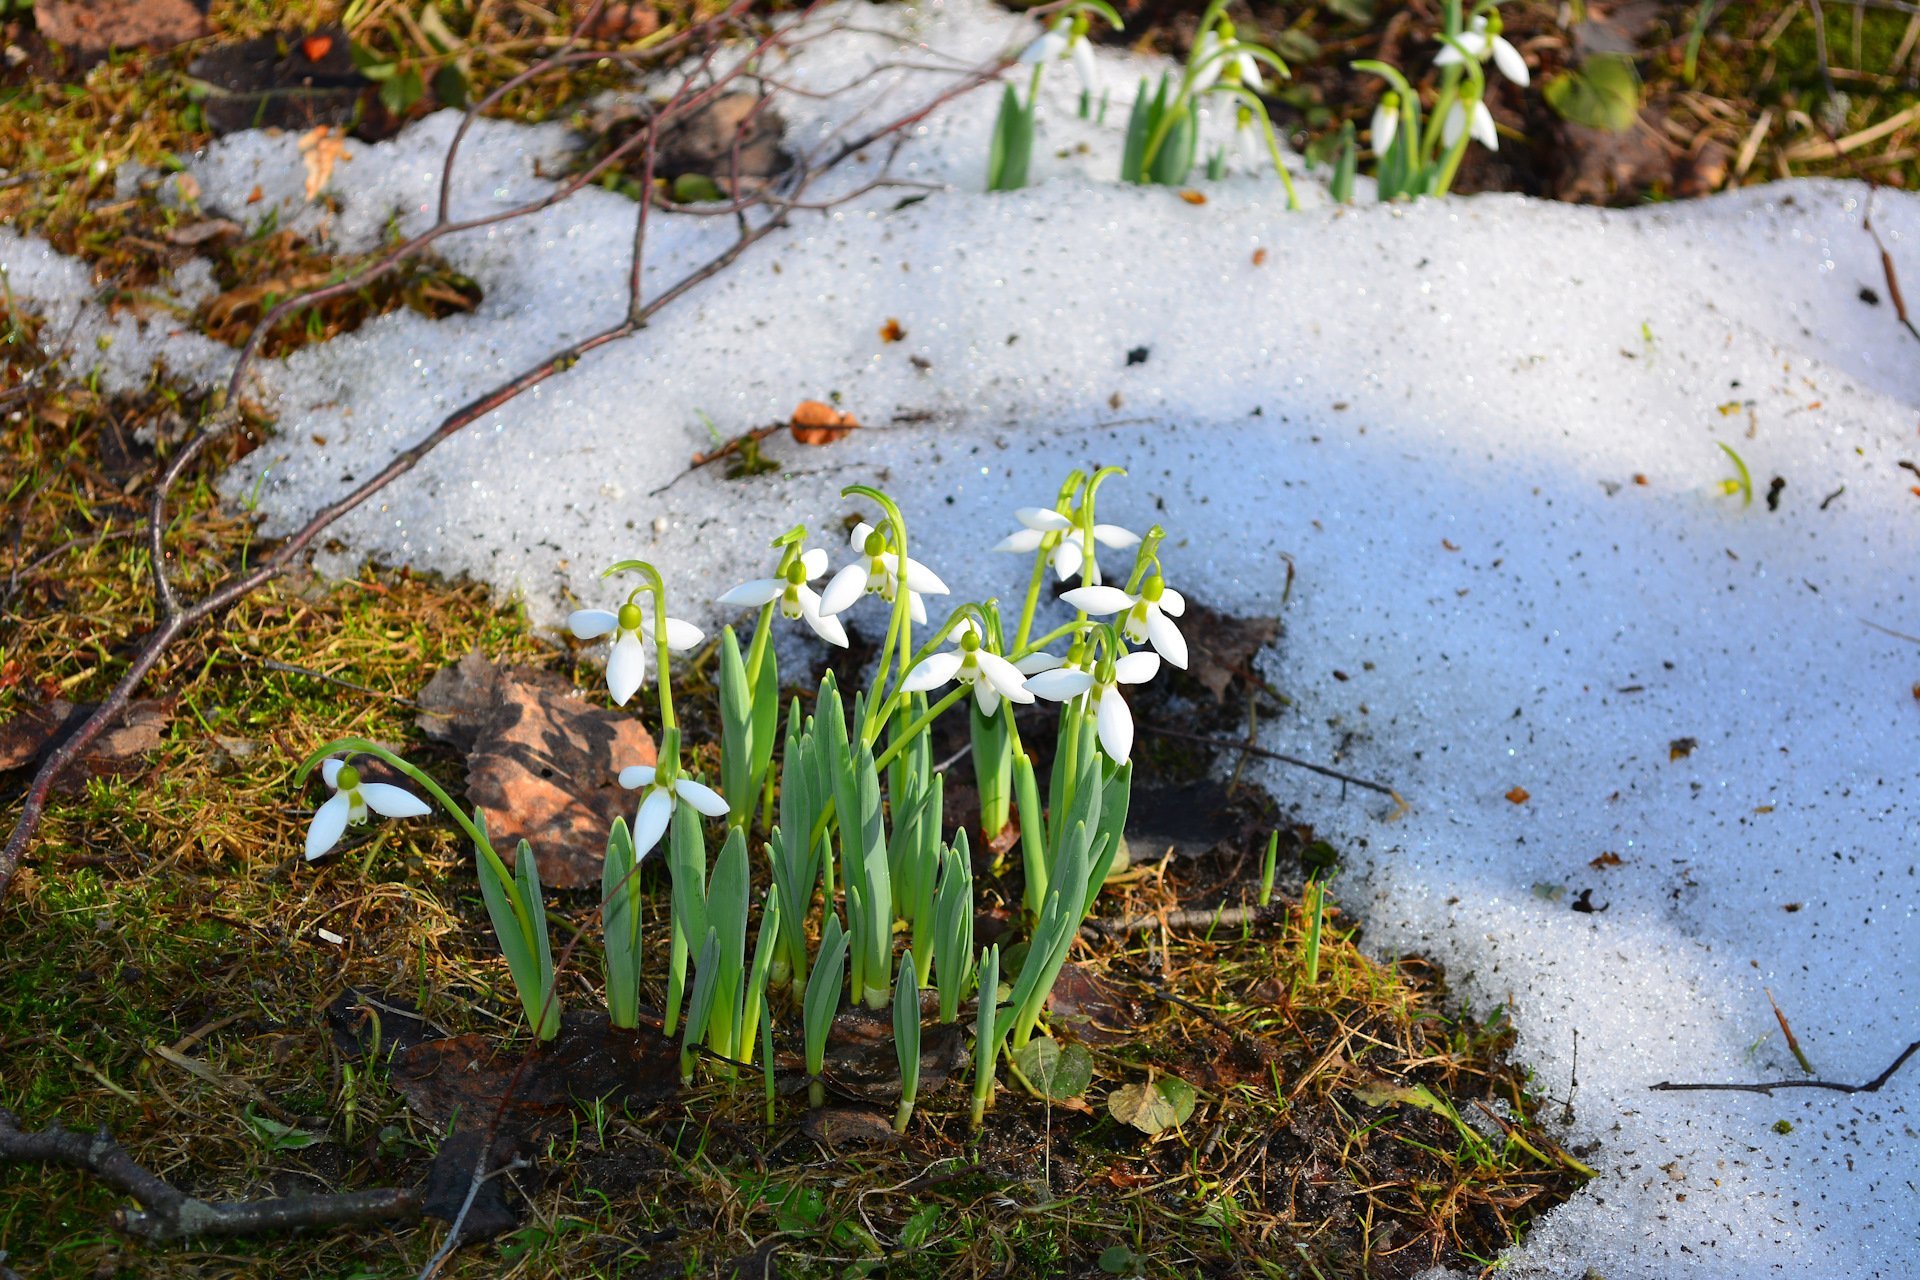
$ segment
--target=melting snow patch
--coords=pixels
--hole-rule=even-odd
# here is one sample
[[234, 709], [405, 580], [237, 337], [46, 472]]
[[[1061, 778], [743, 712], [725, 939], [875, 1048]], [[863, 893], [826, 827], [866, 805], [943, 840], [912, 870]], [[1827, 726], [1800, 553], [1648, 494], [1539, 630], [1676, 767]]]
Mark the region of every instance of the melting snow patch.
[[[1542, 1223], [1509, 1263], [1518, 1276], [1906, 1276], [1920, 1268], [1913, 1075], [1867, 1095], [1649, 1093], [1659, 1079], [1744, 1080], [1793, 1076], [1765, 993], [1770, 987], [1823, 1077], [1864, 1081], [1920, 1032], [1919, 646], [1920, 618], [1920, 499], [1900, 461], [1919, 458], [1920, 349], [1893, 319], [1856, 184], [1784, 183], [1695, 204], [1616, 213], [1496, 196], [1394, 207], [1287, 209], [1270, 175], [1204, 183], [1205, 204], [1116, 183], [1118, 128], [1071, 120], [1071, 76], [1053, 75], [1032, 189], [979, 194], [994, 95], [966, 96], [919, 125], [893, 171], [945, 189], [877, 192], [835, 212], [807, 213], [629, 338], [476, 423], [336, 529], [343, 567], [370, 556], [484, 578], [554, 623], [576, 599], [602, 605], [601, 566], [637, 554], [666, 568], [677, 614], [712, 622], [711, 597], [766, 563], [765, 542], [797, 519], [824, 530], [848, 510], [840, 486], [882, 478], [916, 520], [916, 551], [964, 596], [1017, 590], [1015, 561], [983, 552], [1073, 464], [1122, 463], [1132, 475], [1102, 491], [1107, 518], [1170, 529], [1169, 579], [1191, 597], [1234, 611], [1279, 610], [1288, 555], [1300, 578], [1268, 675], [1298, 701], [1266, 734], [1270, 746], [1393, 781], [1414, 807], [1398, 821], [1310, 776], [1273, 771], [1270, 788], [1358, 859], [1344, 887], [1377, 949], [1436, 955], [1477, 1010], [1507, 1005], [1542, 1089], [1566, 1099], [1580, 1036], [1570, 1144], [1595, 1143], [1603, 1176]], [[400, 312], [266, 370], [280, 433], [229, 477], [282, 533], [470, 399], [621, 314], [634, 204], [593, 189], [540, 215], [447, 239], [439, 249], [486, 290], [477, 311], [436, 321]], [[808, 44], [779, 72], [784, 82], [851, 93], [782, 103], [797, 147], [927, 96], [945, 56], [964, 64], [1017, 45], [1033, 28], [968, 0], [858, 13], [861, 27], [906, 24], [910, 68], [883, 37], [849, 31]], [[453, 117], [441, 115], [336, 169], [337, 216], [299, 208], [301, 167], [291, 136], [235, 135], [194, 168], [207, 204], [240, 216], [251, 188], [349, 247], [427, 225]], [[547, 190], [565, 134], [482, 123], [465, 144], [455, 208], [481, 214]], [[798, 400], [835, 395], [869, 427], [826, 449], [769, 441], [782, 472], [738, 482], [682, 468], [712, 440], [784, 419]], [[647, 288], [660, 290], [727, 242], [723, 220], [659, 216], [650, 231]], [[1909, 275], [1920, 274], [1920, 202], [1881, 192], [1874, 222]], [[1741, 451], [1761, 493], [1750, 508], [1722, 496], [1722, 440]], [[29, 242], [2, 240], [11, 279], [65, 270]], [[1107, 59], [1119, 98], [1147, 63]], [[84, 278], [24, 291], [43, 299], [83, 293]]]

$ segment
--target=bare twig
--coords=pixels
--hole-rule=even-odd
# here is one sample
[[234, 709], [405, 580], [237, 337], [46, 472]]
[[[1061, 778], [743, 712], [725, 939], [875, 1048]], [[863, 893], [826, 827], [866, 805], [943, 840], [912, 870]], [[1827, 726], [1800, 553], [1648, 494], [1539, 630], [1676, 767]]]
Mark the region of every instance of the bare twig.
[[416, 1220], [421, 1214], [425, 1197], [419, 1189], [387, 1188], [367, 1191], [230, 1202], [208, 1202], [188, 1195], [140, 1165], [103, 1129], [93, 1134], [58, 1127], [25, 1132], [11, 1112], [0, 1108], [0, 1161], [49, 1163], [83, 1169], [120, 1192], [138, 1201], [142, 1208], [117, 1210], [114, 1224], [129, 1236], [148, 1242], [269, 1233], [316, 1226], [354, 1226]]
[[1081, 925], [1081, 933], [1095, 936], [1117, 936], [1153, 930], [1164, 926], [1170, 930], [1207, 928], [1262, 923], [1283, 918], [1289, 909], [1287, 904], [1275, 902], [1266, 906], [1246, 905], [1235, 907], [1197, 908], [1114, 919], [1090, 919]]
[[1681, 1083], [1665, 1081], [1647, 1086], [1654, 1091], [1714, 1091], [1758, 1093], [1770, 1096], [1777, 1089], [1815, 1089], [1850, 1094], [1879, 1091], [1920, 1049], [1920, 1041], [1915, 1041], [1904, 1049], [1882, 1073], [1864, 1084], [1855, 1084], [1817, 1080], [1792, 1080], [1752, 1083]]
[[[998, 77], [1002, 63], [979, 66], [908, 114], [877, 126], [858, 139], [799, 161], [779, 183], [740, 203], [738, 235], [730, 245], [649, 300], [640, 298], [638, 263], [629, 269], [630, 305], [623, 321], [563, 348], [449, 414], [428, 434], [347, 493], [324, 506], [254, 567], [192, 602], [182, 599], [165, 571], [165, 513], [170, 495], [192, 462], [239, 421], [242, 389], [265, 336], [296, 309], [364, 287], [446, 236], [536, 214], [574, 195], [640, 147], [650, 157], [660, 132], [670, 119], [699, 110], [720, 96], [784, 38], [785, 26], [758, 35], [731, 67], [711, 71], [723, 34], [747, 8], [750, 0], [738, 0], [720, 14], [647, 52], [655, 57], [667, 49], [698, 44], [704, 55], [670, 102], [655, 112], [649, 125], [540, 198], [463, 221], [451, 218], [449, 173], [471, 115], [456, 134], [443, 161], [441, 206], [434, 224], [338, 282], [287, 299], [261, 317], [239, 354], [219, 412], [167, 462], [150, 503], [148, 541], [155, 579], [156, 621], [113, 688], [72, 735], [44, 758], [23, 799], [13, 831], [0, 854], [0, 900], [4, 898], [45, 810], [54, 780], [114, 722], [173, 641], [290, 570], [325, 530], [409, 471], [446, 439], [526, 392], [570, 369], [586, 354], [639, 333], [661, 311], [730, 266], [751, 246], [785, 225], [816, 179], [885, 137], [899, 137], [939, 106]], [[538, 65], [544, 72], [598, 55], [564, 45], [560, 54]], [[644, 252], [648, 199], [639, 200], [633, 252]], [[843, 202], [875, 185], [839, 197]]]
[[1194, 734], [1158, 725], [1141, 725], [1143, 729], [1154, 734], [1245, 753], [1282, 763], [1391, 797], [1397, 802], [1403, 804], [1396, 790], [1388, 785], [1362, 778], [1292, 756], [1270, 750], [1249, 742]]

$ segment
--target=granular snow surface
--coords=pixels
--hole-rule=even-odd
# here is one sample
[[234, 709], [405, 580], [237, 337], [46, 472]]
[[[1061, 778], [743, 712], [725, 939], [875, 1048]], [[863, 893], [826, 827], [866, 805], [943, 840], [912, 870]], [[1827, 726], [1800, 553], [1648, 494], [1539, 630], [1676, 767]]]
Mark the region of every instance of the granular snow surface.
[[[1341, 892], [1378, 952], [1434, 955], [1476, 1010], [1506, 1005], [1540, 1088], [1573, 1107], [1566, 1135], [1602, 1172], [1506, 1260], [1515, 1276], [1894, 1277], [1920, 1273], [1919, 1070], [1872, 1094], [1651, 1093], [1654, 1081], [1793, 1078], [1769, 990], [1824, 1079], [1866, 1081], [1919, 1033], [1920, 589], [1920, 432], [1920, 345], [1896, 323], [1858, 185], [1794, 182], [1657, 210], [1598, 211], [1501, 196], [1333, 209], [1300, 177], [1307, 210], [1291, 213], [1270, 173], [1199, 184], [1205, 203], [1112, 181], [1126, 100], [1144, 62], [1102, 57], [1118, 99], [1105, 126], [1071, 119], [1071, 74], [1051, 76], [1033, 188], [980, 194], [993, 92], [961, 98], [918, 125], [892, 172], [941, 189], [880, 191], [832, 212], [808, 212], [653, 322], [466, 430], [337, 529], [336, 568], [370, 557], [474, 576], [522, 596], [539, 623], [611, 599], [596, 574], [617, 557], [645, 556], [665, 569], [678, 614], [713, 624], [712, 596], [767, 566], [766, 541], [799, 519], [836, 536], [847, 482], [883, 482], [914, 519], [915, 550], [964, 597], [1019, 592], [1024, 564], [985, 551], [1073, 465], [1122, 463], [1132, 474], [1103, 490], [1103, 518], [1169, 529], [1168, 579], [1191, 597], [1230, 611], [1282, 613], [1287, 633], [1265, 668], [1296, 704], [1263, 730], [1268, 747], [1391, 781], [1413, 808], [1395, 819], [1372, 796], [1277, 767], [1263, 781], [1301, 817], [1354, 855]], [[228, 492], [259, 495], [267, 533], [284, 532], [464, 402], [621, 314], [634, 204], [592, 189], [540, 215], [443, 241], [440, 251], [486, 290], [476, 312], [437, 321], [396, 313], [265, 370], [279, 435], [234, 470]], [[964, 65], [1018, 45], [1034, 28], [969, 0], [912, 9], [843, 10], [863, 27], [809, 43], [779, 69], [781, 82], [850, 93], [782, 103], [796, 148], [912, 107]], [[208, 210], [294, 222], [352, 247], [427, 221], [453, 116], [439, 115], [336, 169], [337, 213], [304, 206], [294, 138], [236, 134], [193, 166]], [[481, 123], [465, 145], [455, 209], [479, 213], [540, 194], [572, 144], [565, 130]], [[696, 451], [831, 394], [869, 426], [829, 448], [768, 441], [782, 472], [740, 481], [683, 469]], [[649, 231], [648, 289], [660, 290], [727, 242], [726, 220], [660, 214]], [[79, 306], [48, 249], [0, 239], [15, 291], [43, 306]], [[1920, 201], [1882, 191], [1872, 218], [1895, 260], [1920, 277]], [[1720, 440], [1747, 459], [1758, 491], [1751, 507], [1723, 494]], [[188, 377], [219, 365], [196, 339], [144, 338]], [[919, 46], [896, 54], [887, 23]]]

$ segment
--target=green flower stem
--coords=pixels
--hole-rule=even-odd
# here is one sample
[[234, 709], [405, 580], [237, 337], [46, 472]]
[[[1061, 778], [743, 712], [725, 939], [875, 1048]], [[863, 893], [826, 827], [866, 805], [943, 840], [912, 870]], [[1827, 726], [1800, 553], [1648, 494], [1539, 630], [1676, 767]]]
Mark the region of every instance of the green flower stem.
[[1029, 580], [1015, 641], [1015, 650], [1022, 652], [1028, 651], [1027, 641], [1037, 607], [1050, 552], [1052, 548], [1044, 538], [1042, 544], [1035, 554], [1035, 561]]
[[603, 572], [602, 579], [622, 571], [638, 571], [646, 580], [643, 589], [651, 589], [654, 596], [654, 622], [657, 674], [663, 733], [678, 728], [672, 702], [670, 675], [670, 653], [666, 624], [666, 597], [663, 580], [655, 567], [643, 560], [631, 559], [618, 562]]
[[1166, 536], [1163, 528], [1156, 524], [1144, 535], [1136, 554], [1136, 559], [1125, 589], [1128, 594], [1137, 595], [1149, 567], [1157, 564], [1157, 548]]
[[[908, 669], [904, 664], [911, 647], [910, 589], [906, 580], [908, 551], [905, 521], [894, 501], [880, 490], [864, 485], [851, 485], [842, 490], [842, 498], [864, 497], [878, 505], [885, 514], [892, 534], [892, 552], [896, 558], [895, 597], [887, 634], [881, 649], [872, 686], [875, 690], [885, 688], [896, 650], [902, 660], [901, 675]], [[875, 706], [870, 702], [866, 708], [866, 722], [859, 729], [861, 740], [870, 745], [875, 742], [884, 727], [884, 720], [875, 714]]]
[[[963, 685], [948, 692], [942, 699], [930, 706], [925, 714], [912, 722], [875, 759], [875, 771], [884, 771], [895, 757], [946, 710], [972, 691]], [[836, 811], [836, 798], [828, 794], [811, 832], [810, 839], [817, 843], [823, 836]]]
[[1270, 117], [1261, 99], [1243, 86], [1235, 84], [1219, 86], [1215, 91], [1227, 93], [1238, 99], [1252, 111], [1259, 119], [1275, 171], [1280, 178], [1287, 193], [1289, 211], [1298, 211], [1301, 207], [1288, 170], [1285, 166]]

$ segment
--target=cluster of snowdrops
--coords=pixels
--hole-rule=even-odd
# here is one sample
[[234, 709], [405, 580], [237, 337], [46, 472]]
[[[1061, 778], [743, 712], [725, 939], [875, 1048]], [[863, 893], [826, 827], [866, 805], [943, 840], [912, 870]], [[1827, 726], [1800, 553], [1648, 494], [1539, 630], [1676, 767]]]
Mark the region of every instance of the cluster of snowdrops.
[[[622, 786], [639, 793], [632, 825], [616, 819], [607, 839], [601, 908], [606, 1006], [615, 1027], [640, 1025], [641, 864], [664, 841], [671, 885], [671, 934], [661, 1032], [680, 1037], [683, 1080], [703, 1056], [724, 1076], [759, 1061], [772, 1114], [774, 1006], [799, 1009], [812, 1100], [818, 1106], [828, 1031], [844, 999], [892, 1013], [903, 1087], [896, 1127], [909, 1123], [919, 1079], [922, 990], [935, 992], [939, 1021], [954, 1022], [975, 1003], [973, 1123], [980, 1124], [1003, 1050], [1018, 1069], [1053, 1043], [1037, 1033], [1044, 1002], [1121, 848], [1132, 778], [1133, 719], [1121, 689], [1187, 663], [1182, 597], [1164, 583], [1158, 525], [1141, 535], [1095, 519], [1098, 490], [1118, 469], [1070, 474], [1051, 507], [1025, 508], [999, 550], [1033, 557], [1018, 616], [990, 601], [960, 604], [928, 631], [927, 598], [949, 594], [940, 576], [909, 554], [908, 525], [889, 496], [863, 485], [844, 492], [876, 507], [876, 520], [852, 528], [851, 560], [828, 579], [829, 557], [800, 526], [775, 539], [772, 572], [720, 595], [720, 606], [759, 610], [747, 644], [723, 627], [717, 647], [721, 730], [719, 788], [692, 776], [673, 704], [672, 657], [706, 643], [699, 628], [669, 615], [663, 581], [654, 566], [634, 559], [611, 566], [605, 576], [632, 574], [636, 583], [616, 609], [576, 611], [568, 624], [579, 639], [611, 638], [607, 690], [624, 707], [641, 688], [652, 656], [661, 732], [655, 764], [610, 762]], [[535, 852], [521, 840], [510, 868], [491, 843], [480, 811], [466, 812], [425, 774], [375, 743], [348, 738], [325, 745], [301, 766], [300, 781], [317, 765], [333, 793], [311, 820], [305, 854], [317, 859], [369, 815], [421, 816], [431, 807], [403, 787], [363, 780], [355, 757], [382, 759], [434, 798], [473, 843], [484, 900], [529, 1025], [542, 1041], [559, 1033], [561, 1012]], [[931, 729], [949, 710], [968, 716], [983, 835], [1018, 851], [1024, 883], [1025, 948], [1016, 973], [1003, 973], [1000, 947], [975, 950], [973, 860], [965, 830], [947, 834]], [[869, 598], [885, 608], [886, 632], [866, 687], [847, 698], [829, 673], [807, 712], [797, 696], [782, 711], [774, 616], [799, 621], [830, 644], [848, 644], [842, 616]], [[1061, 704], [1054, 762], [1043, 783], [1007, 707], [1042, 699]], [[1059, 597], [1075, 616], [1040, 635], [1033, 634], [1049, 580], [1074, 584]], [[771, 880], [752, 930], [752, 846]], [[1101, 550], [1133, 556], [1124, 579], [1103, 579]]]
[[[1217, 142], [1205, 153], [1205, 173], [1217, 181], [1233, 167], [1252, 174], [1270, 167], [1284, 184], [1291, 209], [1300, 207], [1263, 99], [1266, 75], [1289, 79], [1291, 70], [1274, 50], [1240, 37], [1226, 13], [1227, 0], [1213, 0], [1199, 20], [1186, 64], [1153, 84], [1140, 80], [1129, 117], [1120, 175], [1124, 182], [1178, 185], [1187, 182], [1201, 155], [1201, 106], [1210, 100], [1227, 102], [1233, 122], [1232, 144]], [[1503, 36], [1497, 0], [1481, 0], [1465, 11], [1460, 0], [1445, 0], [1437, 56], [1438, 88], [1426, 103], [1397, 67], [1367, 59], [1352, 64], [1389, 84], [1371, 117], [1368, 144], [1376, 159], [1375, 176], [1379, 200], [1444, 194], [1450, 189], [1470, 140], [1497, 151], [1499, 139], [1486, 102], [1486, 63], [1515, 84], [1527, 86], [1530, 72], [1518, 49]], [[1026, 186], [1034, 144], [1040, 85], [1050, 64], [1071, 63], [1081, 82], [1078, 113], [1084, 118], [1104, 118], [1107, 102], [1088, 34], [1096, 19], [1120, 31], [1122, 19], [1105, 0], [1071, 0], [1017, 57], [1031, 71], [1025, 99], [1012, 83], [1005, 86], [988, 153], [987, 190], [1013, 190]], [[1329, 187], [1335, 202], [1351, 203], [1358, 164], [1359, 141], [1350, 122], [1339, 138]]]

